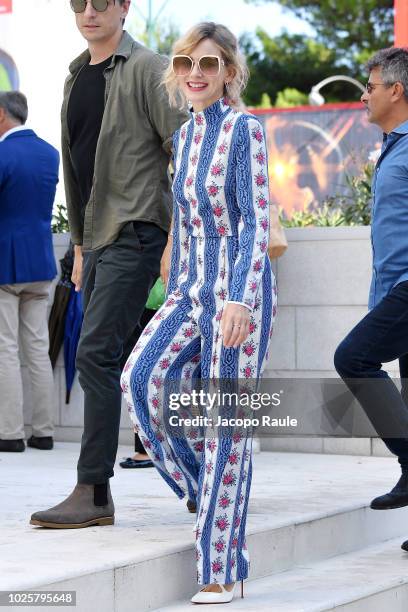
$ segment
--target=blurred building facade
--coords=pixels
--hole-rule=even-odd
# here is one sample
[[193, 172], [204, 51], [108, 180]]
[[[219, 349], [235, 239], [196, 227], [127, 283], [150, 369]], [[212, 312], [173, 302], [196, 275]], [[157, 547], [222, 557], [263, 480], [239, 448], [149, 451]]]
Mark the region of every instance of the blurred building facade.
[[[0, 0], [0, 90], [19, 89], [27, 96], [29, 104], [29, 116], [27, 125], [35, 130], [37, 134], [59, 149], [60, 145], [60, 109], [62, 101], [63, 85], [70, 61], [84, 49], [84, 42], [76, 28], [74, 16], [70, 8], [68, 0]], [[64, 202], [62, 183], [60, 181], [56, 201]]]

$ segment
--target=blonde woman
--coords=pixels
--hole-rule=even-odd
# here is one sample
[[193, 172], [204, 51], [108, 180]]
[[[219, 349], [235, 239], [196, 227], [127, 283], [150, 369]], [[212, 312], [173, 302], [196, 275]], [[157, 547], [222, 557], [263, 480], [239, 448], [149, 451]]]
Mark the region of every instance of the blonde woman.
[[196, 535], [197, 578], [200, 585], [206, 585], [191, 599], [193, 603], [224, 603], [232, 601], [235, 583], [248, 577], [249, 560], [245, 539], [245, 528], [252, 470], [250, 433], [218, 434], [210, 427], [190, 429], [184, 437], [169, 435], [169, 396], [161, 392], [169, 381], [177, 383], [183, 393], [197, 380], [258, 380], [266, 363], [276, 306], [276, 288], [267, 253], [269, 211], [267, 157], [263, 129], [256, 118], [236, 110], [247, 79], [247, 69], [234, 36], [225, 26], [202, 22], [174, 44], [172, 61], [164, 77], [171, 104], [175, 106], [188, 102], [192, 108], [191, 119], [174, 134], [174, 192], [173, 237], [168, 238], [171, 260], [166, 302], [142, 334], [124, 369], [122, 385], [131, 417], [156, 468], [180, 498], [187, 496], [190, 511], [197, 510]]

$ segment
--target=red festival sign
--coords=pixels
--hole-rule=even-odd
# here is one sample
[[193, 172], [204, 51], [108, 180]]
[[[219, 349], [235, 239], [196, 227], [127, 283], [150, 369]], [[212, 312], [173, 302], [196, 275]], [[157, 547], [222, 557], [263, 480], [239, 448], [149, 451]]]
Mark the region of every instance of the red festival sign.
[[365, 109], [361, 103], [327, 104], [319, 107], [307, 106], [284, 109], [256, 109], [254, 112], [262, 122], [266, 131], [269, 162], [270, 192], [271, 199], [283, 211], [289, 220], [295, 212], [310, 212], [318, 210], [329, 197], [349, 195], [348, 177], [359, 175], [364, 164], [377, 158], [381, 148], [381, 136], [379, 131], [368, 123]]
[[394, 0], [394, 46], [401, 47], [408, 46], [408, 0]]
[[12, 11], [12, 0], [0, 0], [0, 15], [13, 12]]

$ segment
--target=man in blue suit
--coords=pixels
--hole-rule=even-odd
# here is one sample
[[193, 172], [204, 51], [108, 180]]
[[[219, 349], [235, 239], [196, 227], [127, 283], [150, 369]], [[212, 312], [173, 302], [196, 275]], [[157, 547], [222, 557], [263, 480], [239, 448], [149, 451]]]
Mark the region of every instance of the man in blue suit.
[[53, 448], [53, 374], [48, 354], [49, 344], [47, 320], [47, 306], [51, 283], [57, 272], [53, 251], [51, 228], [52, 209], [58, 180], [59, 160], [58, 151], [41, 139], [31, 130], [25, 128], [28, 113], [26, 96], [18, 92], [0, 92], [0, 344], [0, 452], [20, 452], [25, 450], [23, 410], [23, 395], [18, 348], [19, 338], [25, 356], [31, 380], [32, 418], [32, 435], [28, 442], [29, 446], [45, 450]]

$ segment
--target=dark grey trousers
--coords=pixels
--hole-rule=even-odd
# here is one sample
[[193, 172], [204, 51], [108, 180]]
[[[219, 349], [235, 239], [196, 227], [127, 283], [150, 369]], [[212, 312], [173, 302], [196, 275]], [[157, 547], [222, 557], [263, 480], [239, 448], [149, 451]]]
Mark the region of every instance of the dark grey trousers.
[[99, 484], [105, 482], [114, 475], [113, 467], [116, 458], [121, 411], [120, 367], [124, 346], [139, 323], [150, 290], [160, 273], [160, 260], [167, 241], [167, 234], [155, 224], [137, 221], [126, 224], [115, 242], [96, 251], [84, 253], [83, 287], [84, 319], [76, 360], [80, 384], [84, 392], [84, 429], [78, 466], [78, 483]]

